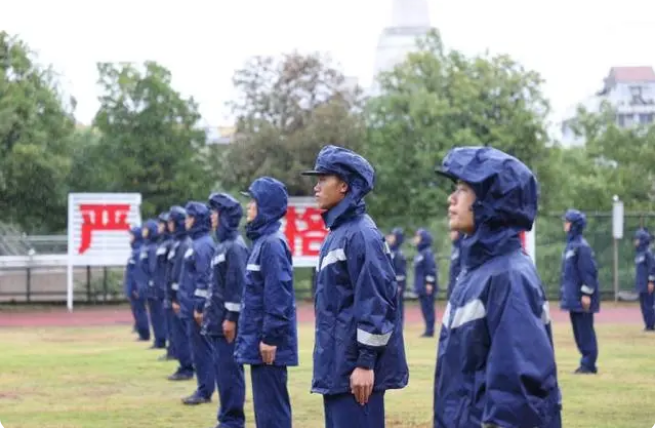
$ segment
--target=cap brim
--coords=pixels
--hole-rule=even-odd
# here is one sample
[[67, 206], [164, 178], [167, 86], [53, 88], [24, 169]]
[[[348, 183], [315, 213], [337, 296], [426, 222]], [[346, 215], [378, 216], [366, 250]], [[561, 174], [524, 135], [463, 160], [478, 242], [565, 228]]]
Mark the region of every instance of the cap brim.
[[330, 173], [326, 171], [312, 170], [308, 170], [310, 171], [304, 171], [300, 173], [301, 175], [306, 176], [317, 176], [330, 175]]
[[440, 167], [436, 167], [438, 168], [435, 168], [435, 173], [439, 176], [449, 179], [452, 181], [457, 181], [459, 178], [448, 172], [444, 170]]

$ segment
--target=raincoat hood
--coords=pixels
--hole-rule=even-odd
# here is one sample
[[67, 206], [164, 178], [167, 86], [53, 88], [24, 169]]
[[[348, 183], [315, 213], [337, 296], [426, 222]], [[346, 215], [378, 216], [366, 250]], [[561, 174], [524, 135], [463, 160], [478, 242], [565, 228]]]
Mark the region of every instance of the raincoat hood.
[[421, 251], [432, 246], [433, 240], [433, 238], [430, 232], [425, 229], [422, 228], [417, 230], [417, 234], [418, 233], [420, 237], [420, 241], [416, 248], [420, 251]]
[[174, 223], [175, 227], [175, 232], [174, 230], [173, 235], [177, 240], [185, 236], [186, 236], [187, 232], [185, 228], [185, 221], [187, 214], [184, 208], [180, 206], [176, 205], [171, 207], [168, 214], [168, 219]]
[[530, 169], [516, 158], [492, 147], [462, 147], [451, 149], [436, 172], [454, 180], [460, 180], [470, 185], [476, 195], [476, 201], [473, 205], [475, 228], [473, 235], [464, 237], [461, 244], [464, 266], [471, 268], [479, 265], [491, 258], [521, 248], [519, 233], [526, 230], [531, 230], [536, 215], [538, 204], [538, 183]]
[[148, 237], [146, 238], [146, 242], [150, 243], [157, 242], [159, 238], [158, 229], [158, 223], [157, 221], [153, 219], [148, 219], [144, 225], [144, 229], [148, 230]]
[[164, 226], [164, 232], [159, 235], [161, 241], [164, 241], [170, 238], [171, 235], [168, 230], [167, 224], [169, 220], [169, 213], [167, 212], [163, 212], [159, 214], [157, 219], [159, 224], [163, 224]]
[[563, 220], [571, 223], [570, 229], [567, 233], [567, 239], [569, 240], [577, 238], [581, 236], [585, 228], [587, 223], [586, 219], [586, 215], [582, 212], [578, 210], [574, 209], [570, 209], [566, 211]]
[[395, 250], [401, 247], [404, 242], [405, 237], [404, 236], [404, 232], [402, 228], [398, 227], [397, 227], [393, 229], [392, 230], [390, 234], [394, 236], [395, 240], [394, 244], [390, 246], [390, 250]]
[[131, 244], [131, 248], [136, 249], [143, 245], [142, 228], [139, 226], [134, 226], [130, 229], [129, 233], [135, 238]]
[[261, 236], [276, 232], [280, 228], [281, 224], [280, 219], [286, 215], [288, 200], [288, 194], [286, 186], [279, 181], [271, 177], [262, 177], [255, 180], [250, 186], [247, 192], [241, 193], [255, 200], [257, 204], [257, 216], [253, 221], [247, 224], [246, 229], [248, 238], [252, 240], [256, 239]]
[[192, 239], [196, 239], [198, 237], [210, 232], [211, 228], [211, 221], [209, 208], [203, 203], [195, 201], [191, 201], [184, 207], [188, 217], [193, 217], [195, 220], [193, 225], [188, 232]]
[[243, 210], [241, 204], [235, 198], [228, 194], [224, 193], [212, 193], [209, 198], [208, 204], [212, 210], [216, 210], [219, 214], [219, 224], [216, 232], [216, 236], [219, 242], [235, 237], [237, 235], [239, 224], [243, 215]]
[[649, 247], [652, 240], [652, 237], [648, 231], [642, 228], [641, 228], [636, 231], [634, 235], [634, 239], [640, 241], [636, 249], [638, 252], [645, 251]]
[[375, 171], [369, 162], [362, 156], [348, 149], [332, 145], [327, 145], [319, 153], [313, 170], [304, 172], [303, 175], [336, 175], [348, 184], [348, 192], [343, 200], [336, 206], [324, 213], [323, 217], [326, 225], [329, 229], [339, 225], [343, 220], [365, 213], [365, 205], [363, 198], [374, 188], [375, 178]]

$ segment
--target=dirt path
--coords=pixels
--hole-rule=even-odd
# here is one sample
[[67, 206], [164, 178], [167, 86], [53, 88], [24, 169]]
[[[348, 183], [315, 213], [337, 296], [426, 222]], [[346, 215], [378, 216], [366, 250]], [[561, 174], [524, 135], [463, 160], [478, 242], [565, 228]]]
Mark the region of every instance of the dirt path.
[[[108, 307], [81, 307], [69, 314], [65, 308], [58, 307], [46, 308], [12, 307], [8, 309], [0, 309], [0, 327], [35, 327], [58, 326], [90, 326], [129, 325], [132, 321], [132, 317], [129, 307], [125, 305]], [[641, 315], [637, 304], [621, 304], [605, 303], [596, 318], [596, 322], [605, 323], [641, 323]], [[298, 322], [312, 322], [314, 318], [314, 311], [311, 304], [300, 304], [298, 308]], [[412, 323], [421, 322], [421, 315], [418, 306], [408, 304], [406, 308], [406, 321]], [[551, 318], [556, 322], [568, 321], [568, 314], [559, 310], [555, 301], [551, 302]], [[437, 309], [440, 321], [445, 305], [439, 304]]]

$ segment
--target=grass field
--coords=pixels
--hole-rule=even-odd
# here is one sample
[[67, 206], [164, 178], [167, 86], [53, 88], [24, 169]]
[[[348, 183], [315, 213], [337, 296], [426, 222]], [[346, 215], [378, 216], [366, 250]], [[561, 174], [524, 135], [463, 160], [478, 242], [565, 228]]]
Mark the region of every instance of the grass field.
[[[217, 397], [211, 404], [190, 408], [182, 405], [178, 399], [194, 391], [195, 381], [172, 383], [164, 378], [175, 369], [175, 363], [155, 361], [160, 352], [144, 350], [144, 343], [137, 343], [126, 325], [104, 327], [56, 327], [0, 328], [0, 420], [5, 428], [123, 428], [214, 427]], [[560, 322], [555, 325], [556, 351], [564, 400], [564, 427], [569, 428], [628, 428], [651, 427], [655, 422], [655, 336], [643, 332], [640, 324], [598, 323], [597, 328], [601, 350], [599, 362], [600, 374], [596, 376], [575, 376], [571, 374], [579, 360], [568, 323]], [[406, 346], [410, 367], [410, 385], [404, 390], [389, 393], [387, 397], [387, 427], [431, 427], [432, 394], [436, 347], [436, 339], [419, 339], [420, 325], [411, 323], [406, 329]], [[289, 371], [295, 428], [319, 428], [323, 426], [322, 397], [309, 393], [313, 328], [311, 322], [300, 325], [301, 366]], [[247, 397], [248, 427], [254, 427], [250, 397]]]

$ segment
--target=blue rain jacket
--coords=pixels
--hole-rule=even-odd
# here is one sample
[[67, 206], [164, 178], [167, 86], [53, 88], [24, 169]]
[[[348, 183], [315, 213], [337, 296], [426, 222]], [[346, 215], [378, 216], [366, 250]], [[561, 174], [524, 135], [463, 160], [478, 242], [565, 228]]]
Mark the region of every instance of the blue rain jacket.
[[570, 209], [565, 213], [564, 220], [571, 222], [571, 227], [567, 235], [567, 242], [562, 258], [561, 281], [561, 298], [560, 305], [561, 309], [573, 312], [583, 312], [581, 300], [583, 294], [591, 296], [590, 312], [599, 312], [600, 306], [598, 275], [598, 271], [594, 253], [582, 234], [586, 224], [586, 215], [578, 210]]
[[[124, 293], [128, 299], [132, 299], [137, 298], [134, 294], [139, 292], [138, 283], [139, 278], [143, 276], [141, 270], [140, 257], [143, 244], [142, 231], [141, 227], [135, 226], [130, 229], [130, 234], [134, 236], [134, 240], [131, 244], [131, 252], [127, 264], [124, 277]], [[146, 296], [139, 295], [138, 298], [143, 298]]]
[[169, 233], [163, 233], [160, 237], [157, 248], [156, 255], [155, 285], [155, 291], [156, 299], [165, 301], [166, 303], [168, 294], [167, 289], [168, 283], [169, 269], [168, 257], [169, 251], [172, 246], [172, 239]]
[[558, 384], [548, 307], [541, 281], [531, 260], [522, 250], [519, 232], [531, 229], [537, 211], [538, 189], [536, 180], [530, 170], [515, 158], [490, 147], [466, 147], [452, 149], [444, 160], [440, 172], [446, 176], [464, 181], [474, 189], [477, 199], [473, 206], [475, 232], [461, 241], [462, 270], [445, 311], [440, 336], [435, 379], [434, 428], [473, 428], [488, 427], [521, 428], [527, 427], [561, 428], [561, 396]]
[[426, 290], [426, 284], [433, 284], [432, 296], [436, 296], [438, 289], [438, 274], [434, 254], [431, 247], [433, 242], [433, 238], [429, 231], [420, 228], [417, 232], [421, 238], [420, 242], [417, 247], [418, 252], [414, 259], [414, 289], [417, 295], [424, 296], [428, 294]]
[[194, 224], [188, 232], [192, 241], [184, 253], [179, 285], [178, 298], [181, 309], [179, 314], [183, 318], [192, 318], [194, 311], [202, 312], [207, 299], [211, 273], [211, 261], [214, 251], [214, 243], [210, 234], [211, 228], [210, 212], [207, 206], [203, 203], [191, 201], [185, 207], [187, 216], [195, 218]]
[[260, 341], [277, 348], [274, 366], [298, 366], [298, 349], [296, 308], [293, 281], [292, 255], [285, 236], [280, 230], [281, 224], [280, 219], [286, 214], [288, 195], [285, 185], [271, 177], [262, 177], [252, 182], [247, 194], [257, 202], [257, 217], [245, 227], [247, 236], [253, 243], [247, 266], [245, 287], [242, 300], [241, 313], [236, 344], [235, 355], [239, 363], [255, 365], [262, 364], [259, 348]]
[[390, 246], [392, 263], [396, 277], [396, 281], [401, 294], [401, 295], [405, 292], [406, 286], [407, 264], [406, 258], [401, 248], [404, 241], [404, 231], [400, 228], [394, 228], [391, 233], [395, 236], [395, 241], [394, 245]]
[[349, 184], [349, 191], [339, 204], [323, 214], [324, 221], [330, 231], [321, 249], [316, 280], [315, 314], [316, 320], [312, 392], [323, 394], [341, 394], [350, 392], [350, 377], [356, 366], [374, 370], [374, 391], [403, 388], [408, 384], [409, 373], [405, 355], [401, 316], [398, 304], [398, 287], [389, 248], [373, 220], [367, 215], [363, 198], [374, 187], [374, 170], [365, 158], [349, 150], [333, 146], [325, 146], [319, 154], [316, 163], [315, 171], [337, 174]]
[[635, 290], [639, 293], [648, 293], [648, 282], [655, 282], [655, 260], [650, 248], [651, 236], [646, 230], [640, 229], [635, 232], [634, 238], [640, 242], [636, 248], [635, 267]]
[[452, 295], [452, 291], [455, 285], [458, 276], [461, 270], [461, 258], [460, 254], [461, 248], [461, 241], [462, 237], [460, 233], [457, 238], [452, 243], [451, 254], [450, 259], [449, 278], [448, 289], [447, 294], [448, 298]]
[[203, 333], [217, 337], [223, 335], [222, 324], [224, 320], [237, 321], [241, 310], [241, 303], [246, 277], [246, 267], [249, 254], [249, 250], [238, 229], [243, 213], [240, 203], [230, 195], [222, 193], [210, 196], [210, 207], [219, 212], [219, 223], [216, 233], [218, 243], [212, 261], [212, 281], [210, 285], [209, 297], [204, 308], [203, 327]]
[[185, 228], [186, 211], [180, 206], [172, 206], [169, 215], [169, 221], [174, 222], [175, 228], [172, 237], [173, 239], [168, 254], [168, 262], [167, 285], [166, 290], [168, 298], [171, 302], [179, 303], [177, 296], [179, 289], [183, 264], [184, 264], [184, 255], [191, 244], [191, 241]]
[[146, 221], [144, 226], [148, 231], [148, 235], [142, 248], [141, 259], [141, 265], [145, 278], [145, 289], [144, 289], [146, 297], [150, 299], [157, 299], [161, 297], [157, 290], [155, 282], [157, 273], [157, 251], [159, 244], [158, 226], [157, 221], [150, 219]]

